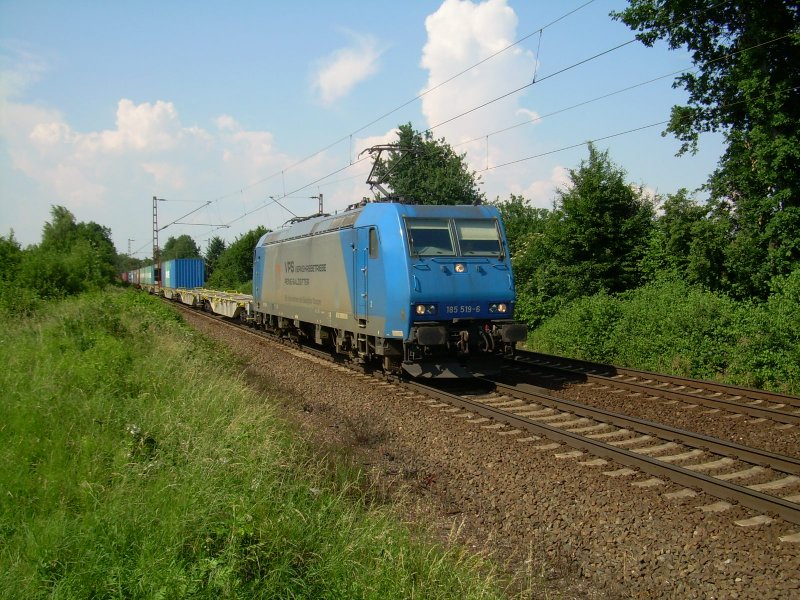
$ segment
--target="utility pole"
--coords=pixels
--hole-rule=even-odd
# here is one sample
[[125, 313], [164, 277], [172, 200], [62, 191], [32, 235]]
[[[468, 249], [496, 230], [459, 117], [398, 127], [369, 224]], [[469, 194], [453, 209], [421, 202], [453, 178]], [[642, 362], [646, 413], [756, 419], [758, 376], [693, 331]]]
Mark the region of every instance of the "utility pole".
[[161, 286], [161, 273], [159, 261], [160, 257], [158, 234], [159, 230], [158, 226], [157, 207], [157, 203], [160, 201], [164, 201], [164, 199], [159, 199], [155, 196], [153, 196], [153, 251], [154, 273], [154, 283], [157, 288]]
[[127, 250], [127, 254], [130, 259], [131, 256], [131, 242], [135, 241], [135, 239], [128, 238], [127, 243], [128, 243]]

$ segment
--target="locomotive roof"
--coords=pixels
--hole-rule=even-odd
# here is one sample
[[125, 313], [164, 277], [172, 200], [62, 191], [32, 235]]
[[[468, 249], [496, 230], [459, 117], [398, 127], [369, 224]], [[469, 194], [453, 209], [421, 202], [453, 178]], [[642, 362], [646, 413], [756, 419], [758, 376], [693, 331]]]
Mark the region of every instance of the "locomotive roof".
[[330, 231], [352, 227], [363, 209], [357, 209], [331, 216], [325, 216], [308, 219], [279, 230], [265, 234], [259, 241], [258, 245], [265, 245], [305, 236], [318, 234]]
[[331, 216], [324, 216], [311, 218], [273, 232], [266, 233], [258, 242], [259, 246], [266, 245], [342, 229], [352, 228], [364, 210], [394, 211], [409, 216], [445, 217], [449, 216], [484, 217], [499, 216], [496, 207], [489, 205], [472, 206], [468, 205], [414, 205], [385, 202], [367, 204], [361, 207]]

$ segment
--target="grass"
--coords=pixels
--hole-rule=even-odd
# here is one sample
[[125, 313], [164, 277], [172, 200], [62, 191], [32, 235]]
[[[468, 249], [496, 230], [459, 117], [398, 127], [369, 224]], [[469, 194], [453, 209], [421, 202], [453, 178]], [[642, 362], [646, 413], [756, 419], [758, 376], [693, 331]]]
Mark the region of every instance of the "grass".
[[496, 598], [504, 596], [490, 564], [461, 551], [426, 543], [398, 522], [389, 509], [373, 503], [359, 473], [316, 458], [279, 423], [271, 406], [280, 399], [256, 394], [245, 385], [235, 360], [188, 328], [166, 307], [144, 294], [112, 292], [45, 304], [24, 319], [5, 314], [0, 325], [0, 464], [0, 596], [4, 598]]

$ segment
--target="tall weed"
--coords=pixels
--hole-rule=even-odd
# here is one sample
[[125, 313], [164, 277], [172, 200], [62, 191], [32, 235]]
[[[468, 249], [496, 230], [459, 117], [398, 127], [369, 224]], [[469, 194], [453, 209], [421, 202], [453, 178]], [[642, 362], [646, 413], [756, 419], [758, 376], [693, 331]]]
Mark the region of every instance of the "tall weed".
[[5, 395], [0, 407], [0, 548], [0, 597], [258, 598], [409, 598], [495, 598], [501, 595], [494, 578], [475, 575], [473, 571], [487, 572], [487, 564], [459, 553], [419, 543], [384, 510], [365, 500], [358, 479], [330, 472], [276, 422], [272, 407], [275, 395], [258, 395], [245, 386], [236, 362], [188, 328], [162, 303], [143, 294], [112, 292], [52, 303], [25, 319], [3, 318], [0, 330], [0, 385]]

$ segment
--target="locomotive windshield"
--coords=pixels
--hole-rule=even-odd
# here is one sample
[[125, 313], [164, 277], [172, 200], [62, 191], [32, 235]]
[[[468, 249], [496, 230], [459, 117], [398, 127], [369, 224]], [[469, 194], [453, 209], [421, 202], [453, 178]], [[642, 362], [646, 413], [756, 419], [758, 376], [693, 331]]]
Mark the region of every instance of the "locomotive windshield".
[[493, 219], [475, 219], [467, 220], [455, 219], [455, 226], [462, 256], [501, 256], [502, 248], [496, 223]]
[[455, 254], [452, 232], [450, 228], [449, 219], [407, 219], [406, 223], [411, 254], [419, 256], [454, 256]]
[[502, 255], [502, 246], [497, 225], [495, 219], [437, 219], [409, 218], [405, 222], [412, 256], [489, 256], [498, 257]]

